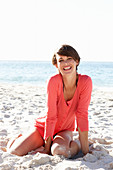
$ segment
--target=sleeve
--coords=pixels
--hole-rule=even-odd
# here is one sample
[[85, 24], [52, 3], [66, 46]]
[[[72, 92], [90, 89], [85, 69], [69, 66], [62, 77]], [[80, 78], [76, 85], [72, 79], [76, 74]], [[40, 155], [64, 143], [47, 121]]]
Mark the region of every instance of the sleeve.
[[77, 129], [75, 130], [78, 130], [78, 126], [79, 127], [81, 131], [88, 131], [89, 129], [88, 114], [88, 108], [90, 103], [92, 90], [92, 81], [90, 77], [86, 76], [86, 78], [80, 83], [82, 83], [80, 93], [78, 104], [76, 116], [77, 125]]
[[55, 127], [57, 120], [57, 86], [56, 82], [54, 78], [51, 78], [48, 83], [47, 88], [47, 112], [45, 126], [44, 137], [45, 141], [50, 135], [53, 141], [53, 135]]

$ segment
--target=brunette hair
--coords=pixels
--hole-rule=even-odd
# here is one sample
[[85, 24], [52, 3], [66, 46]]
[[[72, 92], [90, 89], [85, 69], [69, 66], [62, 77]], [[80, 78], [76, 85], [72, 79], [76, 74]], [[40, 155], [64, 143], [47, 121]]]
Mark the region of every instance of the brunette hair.
[[57, 56], [57, 54], [63, 56], [68, 56], [72, 57], [75, 61], [78, 60], [78, 64], [80, 62], [80, 58], [78, 53], [72, 46], [68, 45], [62, 45], [54, 54], [52, 58], [52, 64], [55, 65], [57, 64], [56, 54]]

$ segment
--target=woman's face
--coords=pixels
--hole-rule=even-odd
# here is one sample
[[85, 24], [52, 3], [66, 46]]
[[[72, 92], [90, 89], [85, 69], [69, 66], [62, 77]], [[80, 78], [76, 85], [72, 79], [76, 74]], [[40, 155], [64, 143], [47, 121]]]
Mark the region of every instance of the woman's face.
[[57, 62], [56, 66], [61, 74], [63, 75], [67, 75], [73, 73], [75, 74], [76, 72], [76, 67], [78, 64], [78, 62], [73, 59], [73, 58], [69, 56], [65, 56], [59, 55], [57, 54], [56, 56]]

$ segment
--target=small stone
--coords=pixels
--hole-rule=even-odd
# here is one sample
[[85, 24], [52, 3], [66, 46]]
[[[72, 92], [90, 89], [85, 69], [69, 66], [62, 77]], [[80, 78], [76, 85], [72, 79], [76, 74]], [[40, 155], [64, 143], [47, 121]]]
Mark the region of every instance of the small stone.
[[9, 118], [11, 116], [6, 114], [4, 116], [5, 118]]

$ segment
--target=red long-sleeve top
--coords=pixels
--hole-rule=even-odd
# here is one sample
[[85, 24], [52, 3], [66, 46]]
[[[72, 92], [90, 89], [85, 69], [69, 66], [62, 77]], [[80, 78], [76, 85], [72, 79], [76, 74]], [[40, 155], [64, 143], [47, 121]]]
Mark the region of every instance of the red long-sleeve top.
[[78, 75], [78, 81], [76, 90], [74, 95], [72, 99], [71, 100], [66, 102], [64, 98], [63, 89], [63, 82], [61, 74], [58, 74], [50, 78], [49, 82], [48, 80], [47, 91], [47, 112], [46, 116], [39, 118], [36, 119], [35, 123], [35, 127], [37, 127], [42, 137], [46, 140], [50, 135], [53, 140], [53, 136], [57, 133], [61, 131], [66, 130], [74, 131], [75, 127], [75, 119], [76, 117], [77, 128], [79, 127], [81, 131], [87, 131], [89, 130], [88, 121], [88, 107], [90, 103], [92, 88], [92, 81], [90, 77], [86, 75]]

